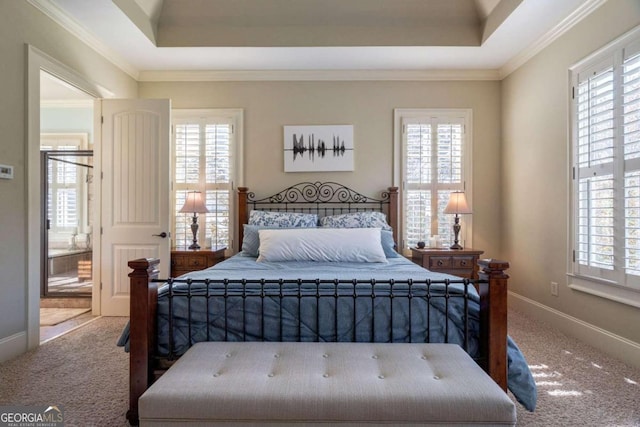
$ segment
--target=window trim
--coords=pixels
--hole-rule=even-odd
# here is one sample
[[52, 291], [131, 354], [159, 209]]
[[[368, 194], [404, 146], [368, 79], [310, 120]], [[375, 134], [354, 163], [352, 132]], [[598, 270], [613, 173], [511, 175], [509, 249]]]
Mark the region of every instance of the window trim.
[[[473, 177], [473, 111], [469, 108], [451, 109], [429, 108], [395, 108], [394, 113], [393, 142], [393, 185], [399, 188], [401, 194], [398, 205], [399, 213], [398, 247], [403, 248], [404, 255], [410, 255], [409, 251], [404, 248], [405, 231], [404, 208], [404, 164], [403, 119], [413, 119], [428, 116], [449, 116], [463, 118], [465, 125], [465, 131], [463, 171], [465, 194], [469, 204], [473, 209], [473, 187], [472, 183]], [[467, 247], [473, 247], [473, 215], [466, 215], [465, 220], [465, 225], [463, 229], [463, 237]]]
[[[579, 184], [576, 176], [577, 162], [577, 152], [576, 139], [578, 135], [577, 106], [576, 100], [579, 77], [585, 73], [602, 68], [604, 64], [614, 64], [615, 69], [623, 59], [622, 55], [625, 49], [640, 50], [640, 25], [589, 55], [569, 68], [568, 73], [568, 115], [569, 131], [568, 158], [570, 163], [568, 176], [569, 184], [569, 191], [567, 215], [568, 219], [567, 282], [570, 289], [635, 307], [640, 307], [640, 289], [619, 283], [619, 277], [624, 275], [624, 272], [619, 273], [618, 277], [614, 280], [578, 272], [575, 252], [578, 243], [577, 234], [578, 221], [577, 216], [577, 195]], [[618, 110], [613, 120], [619, 120], [622, 114]], [[620, 236], [618, 231], [621, 226], [616, 226], [616, 236]], [[620, 143], [617, 141], [615, 150], [619, 149]], [[620, 192], [620, 188], [616, 187], [615, 191]]]
[[175, 153], [173, 145], [174, 143], [176, 118], [180, 121], [197, 118], [221, 118], [233, 122], [234, 130], [234, 139], [235, 143], [232, 148], [232, 167], [233, 169], [230, 186], [229, 228], [229, 244], [225, 255], [228, 256], [238, 252], [240, 243], [237, 241], [238, 231], [238, 227], [236, 215], [237, 201], [237, 188], [244, 186], [244, 141], [243, 134], [244, 110], [239, 108], [234, 108], [226, 109], [172, 109], [171, 114], [171, 119], [172, 123], [171, 128], [171, 162], [172, 166], [171, 173], [171, 202], [172, 230], [175, 219]]

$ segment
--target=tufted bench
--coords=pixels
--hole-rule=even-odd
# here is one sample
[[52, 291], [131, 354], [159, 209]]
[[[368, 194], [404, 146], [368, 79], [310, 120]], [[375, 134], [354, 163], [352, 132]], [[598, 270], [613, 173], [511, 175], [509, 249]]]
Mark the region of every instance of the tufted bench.
[[447, 344], [317, 343], [254, 342], [205, 342], [194, 345], [156, 382], [139, 399], [140, 426], [193, 426], [214, 425], [237, 426], [277, 425], [350, 426], [415, 426], [428, 424], [467, 425], [516, 425], [515, 405], [503, 390], [457, 345]]

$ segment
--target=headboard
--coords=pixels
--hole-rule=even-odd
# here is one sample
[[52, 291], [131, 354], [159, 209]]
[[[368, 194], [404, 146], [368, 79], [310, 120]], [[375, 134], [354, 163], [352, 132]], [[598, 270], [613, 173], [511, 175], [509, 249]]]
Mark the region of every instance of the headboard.
[[319, 217], [362, 211], [379, 211], [386, 214], [388, 223], [392, 227], [394, 239], [397, 243], [398, 217], [398, 187], [390, 187], [386, 190], [381, 192], [380, 198], [369, 197], [341, 184], [334, 182], [301, 182], [272, 195], [267, 197], [257, 199], [253, 192], [249, 192], [247, 187], [238, 187], [238, 218], [239, 244], [242, 245], [243, 233], [243, 224], [247, 224], [251, 210], [281, 211], [286, 212], [316, 213]]

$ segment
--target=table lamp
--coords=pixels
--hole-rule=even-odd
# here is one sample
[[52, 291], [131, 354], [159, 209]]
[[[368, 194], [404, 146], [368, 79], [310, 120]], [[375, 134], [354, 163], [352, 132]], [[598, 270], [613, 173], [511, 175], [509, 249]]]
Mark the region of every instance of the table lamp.
[[189, 247], [189, 249], [200, 249], [200, 245], [197, 242], [197, 234], [199, 226], [197, 222], [197, 213], [205, 213], [209, 212], [205, 204], [200, 191], [189, 191], [184, 204], [179, 212], [184, 213], [193, 213], [191, 228], [193, 235], [193, 243]]
[[455, 218], [453, 227], [454, 233], [454, 243], [449, 249], [464, 249], [459, 243], [458, 237], [461, 227], [459, 221], [459, 214], [471, 214], [472, 212], [467, 203], [464, 192], [460, 191], [451, 192], [448, 203], [443, 212], [447, 214], [455, 214]]

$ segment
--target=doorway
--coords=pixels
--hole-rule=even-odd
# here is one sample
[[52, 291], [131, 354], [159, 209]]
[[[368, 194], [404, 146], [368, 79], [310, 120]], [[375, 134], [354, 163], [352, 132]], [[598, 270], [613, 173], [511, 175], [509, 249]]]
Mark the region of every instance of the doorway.
[[66, 332], [93, 318], [91, 311], [93, 287], [93, 223], [94, 219], [93, 128], [93, 97], [48, 72], [40, 70], [40, 222], [41, 226], [40, 275], [40, 343]]

